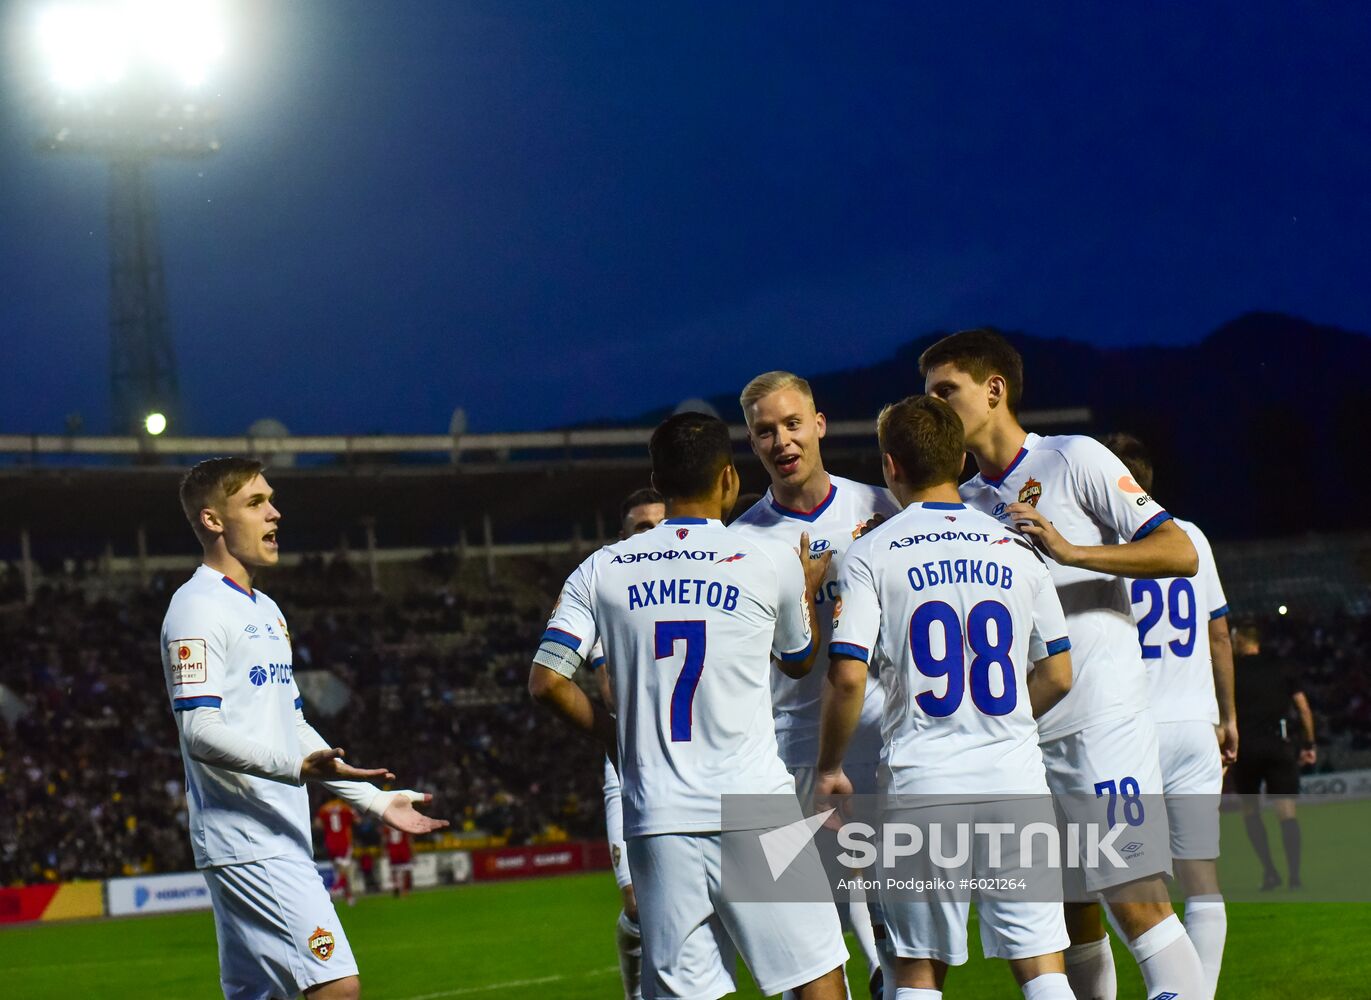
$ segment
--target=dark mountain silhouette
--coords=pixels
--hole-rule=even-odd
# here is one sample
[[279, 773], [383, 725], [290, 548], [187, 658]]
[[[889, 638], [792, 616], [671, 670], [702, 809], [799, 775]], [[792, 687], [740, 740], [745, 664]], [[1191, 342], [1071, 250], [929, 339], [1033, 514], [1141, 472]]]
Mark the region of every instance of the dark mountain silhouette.
[[[1087, 432], [1098, 436], [1115, 430], [1134, 433], [1152, 449], [1156, 464], [1155, 495], [1175, 513], [1198, 522], [1215, 538], [1268, 537], [1363, 527], [1358, 505], [1371, 491], [1371, 457], [1362, 456], [1361, 421], [1371, 401], [1371, 337], [1281, 314], [1253, 312], [1222, 325], [1198, 344], [1176, 347], [1147, 346], [1103, 349], [1076, 341], [1005, 331], [1023, 354], [1025, 369], [1024, 410], [1085, 406], [1093, 412]], [[832, 419], [872, 419], [881, 404], [923, 389], [916, 359], [942, 332], [912, 340], [890, 358], [868, 366], [820, 374], [807, 374], [822, 409]], [[736, 389], [709, 399], [728, 420], [736, 415]], [[655, 411], [633, 422], [660, 420], [666, 411]]]

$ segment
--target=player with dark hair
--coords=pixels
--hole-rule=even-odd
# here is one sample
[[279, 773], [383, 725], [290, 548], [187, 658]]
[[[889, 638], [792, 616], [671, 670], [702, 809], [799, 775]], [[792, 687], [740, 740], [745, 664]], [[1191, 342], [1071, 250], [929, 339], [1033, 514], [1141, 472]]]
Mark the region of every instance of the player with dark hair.
[[[1038, 720], [1048, 782], [1068, 820], [1084, 826], [1125, 817], [1133, 850], [1126, 868], [1068, 869], [1068, 892], [1103, 896], [1137, 961], [1150, 996], [1168, 992], [1189, 998], [1205, 996], [1205, 974], [1198, 955], [1171, 905], [1165, 879], [1171, 867], [1156, 730], [1147, 711], [1146, 680], [1125, 580], [1194, 576], [1199, 566], [1194, 544], [1106, 448], [1092, 438], [1075, 435], [1044, 437], [1024, 431], [1017, 417], [1024, 377], [1020, 354], [996, 330], [978, 329], [956, 333], [935, 343], [919, 358], [927, 392], [949, 402], [963, 423], [966, 447], [979, 471], [959, 489], [967, 504], [1017, 528], [1045, 555], [1067, 618], [1075, 676], [1071, 693]], [[1079, 1000], [1114, 997], [1117, 989], [1111, 951], [1098, 903], [1068, 902], [1065, 909], [1072, 945], [1066, 955], [1069, 979]], [[1120, 798], [1139, 807], [1117, 811]]]
[[[881, 410], [877, 428], [886, 483], [904, 508], [850, 545], [838, 581], [843, 610], [834, 625], [818, 767], [820, 794], [843, 794], [853, 791], [841, 761], [861, 713], [868, 663], [879, 656], [886, 697], [885, 787], [899, 817], [919, 797], [979, 799], [973, 808], [976, 823], [1023, 819], [1025, 798], [1037, 799], [1050, 818], [1051, 808], [1035, 718], [1061, 700], [1071, 686], [1070, 644], [1060, 603], [1044, 562], [1012, 529], [961, 503], [956, 484], [964, 462], [962, 426], [952, 407], [934, 397], [908, 397]], [[1072, 1000], [1061, 952], [1069, 942], [1060, 904], [977, 891], [975, 895], [984, 954], [1007, 960], [1027, 1000]], [[881, 907], [897, 953], [896, 1000], [940, 998], [949, 965], [966, 963], [969, 899], [931, 895], [915, 901], [883, 897]], [[988, 860], [967, 874], [1012, 880], [1017, 871]]]
[[[682, 412], [657, 427], [650, 441], [654, 486], [665, 496], [667, 517], [660, 525], [592, 553], [568, 579], [534, 659], [528, 686], [534, 698], [617, 752], [623, 789], [624, 832], [639, 908], [643, 947], [643, 995], [711, 1000], [736, 990], [735, 959], [739, 952], [766, 995], [793, 988], [803, 1000], [840, 1000], [846, 949], [832, 904], [736, 902], [721, 885], [722, 795], [794, 795], [794, 783], [780, 759], [770, 718], [771, 662], [799, 677], [813, 665], [812, 592], [794, 549], [739, 536], [721, 523], [739, 493], [728, 427], [715, 417]], [[596, 703], [571, 679], [598, 639], [603, 643], [618, 718]], [[794, 862], [822, 878], [817, 852], [809, 849]]]
[[411, 791], [383, 792], [364, 779], [393, 776], [383, 768], [361, 770], [343, 761], [344, 750], [330, 747], [305, 719], [294, 677], [290, 633], [278, 605], [252, 584], [258, 571], [277, 564], [280, 514], [260, 463], [243, 457], [201, 461], [182, 479], [181, 505], [203, 549], [203, 564], [171, 599], [161, 633], [163, 669], [185, 767], [190, 838], [195, 859], [209, 889], [218, 937], [221, 985], [227, 1000], [295, 997], [302, 992], [315, 1000], [352, 1000], [361, 994], [357, 966], [331, 900], [314, 865], [306, 781], [318, 781], [357, 810], [410, 833], [426, 833], [449, 825], [418, 813], [413, 804], [432, 797]]
[[[1273, 861], [1260, 808], [1260, 795], [1264, 788], [1278, 817], [1288, 872], [1288, 888], [1300, 889], [1301, 833], [1296, 813], [1296, 797], [1299, 793], [1299, 765], [1313, 765], [1317, 759], [1314, 722], [1311, 707], [1294, 670], [1284, 661], [1262, 650], [1261, 630], [1254, 622], [1245, 622], [1234, 628], [1233, 647], [1236, 658], [1237, 709], [1243, 722], [1244, 746], [1233, 771], [1233, 788], [1241, 797], [1247, 835], [1263, 867], [1263, 891], [1279, 887], [1282, 879]], [[1300, 740], [1291, 740], [1289, 717], [1292, 710], [1299, 720]]]
[[[1134, 579], [1129, 586], [1141, 653], [1147, 669], [1151, 714], [1157, 730], [1160, 765], [1170, 828], [1170, 841], [1176, 878], [1184, 893], [1184, 924], [1203, 963], [1211, 996], [1217, 987], [1227, 930], [1226, 910], [1218, 882], [1219, 808], [1224, 769], [1238, 758], [1238, 734], [1234, 696], [1234, 672], [1227, 604], [1208, 539], [1195, 524], [1176, 518], [1174, 522], [1190, 537], [1199, 557], [1199, 572], [1192, 578]], [[1133, 436], [1116, 433], [1103, 438], [1103, 443], [1122, 460], [1143, 492], [1152, 494], [1153, 462], [1143, 443]]]

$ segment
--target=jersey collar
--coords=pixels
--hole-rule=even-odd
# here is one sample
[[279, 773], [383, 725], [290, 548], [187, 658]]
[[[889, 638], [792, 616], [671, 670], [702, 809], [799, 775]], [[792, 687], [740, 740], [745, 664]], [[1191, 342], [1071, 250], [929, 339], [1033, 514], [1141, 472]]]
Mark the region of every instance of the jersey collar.
[[222, 582], [233, 590], [249, 598], [255, 603], [256, 597], [255, 592], [243, 588], [227, 576], [221, 576]]
[[943, 502], [933, 501], [920, 502], [920, 506], [925, 509], [936, 510], [959, 510], [966, 509], [966, 505], [962, 503]]
[[836, 496], [836, 484], [831, 479], [829, 492], [819, 504], [809, 511], [800, 511], [789, 508], [779, 503], [769, 489], [767, 498], [774, 509], [784, 516], [795, 518], [808, 522], [814, 522], [831, 506]]
[[1022, 446], [1014, 458], [1004, 470], [997, 476], [982, 475], [983, 481], [993, 488], [999, 489], [1007, 479], [1027, 455], [1030, 449], [1036, 440], [1036, 435], [1029, 433], [1026, 437]]
[[662, 523], [672, 525], [684, 524], [687, 525], [696, 525], [709, 523], [708, 519], [693, 517], [683, 517], [666, 518]]

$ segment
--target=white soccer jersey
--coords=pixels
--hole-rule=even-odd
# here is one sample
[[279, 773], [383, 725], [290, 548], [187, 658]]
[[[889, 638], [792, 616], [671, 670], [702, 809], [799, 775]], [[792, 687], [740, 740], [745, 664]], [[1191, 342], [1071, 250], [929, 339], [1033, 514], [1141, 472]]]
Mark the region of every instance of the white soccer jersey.
[[794, 794], [794, 783], [778, 756], [770, 703], [771, 659], [803, 660], [811, 648], [811, 631], [803, 595], [803, 571], [790, 548], [732, 533], [716, 520], [672, 518], [649, 530], [592, 553], [568, 578], [543, 637], [588, 656], [597, 636], [602, 641], [615, 699], [625, 837], [663, 833], [714, 832], [721, 830], [721, 794]]
[[1066, 623], [1048, 569], [1029, 545], [1011, 529], [962, 504], [930, 502], [912, 505], [850, 546], [839, 582], [841, 605], [829, 653], [869, 661], [878, 652], [886, 699], [883, 729], [887, 744], [888, 791], [892, 794], [1045, 793], [1047, 785], [1027, 688], [1027, 675], [1032, 663], [1071, 648]]
[[1211, 547], [1201, 530], [1191, 522], [1176, 518], [1176, 523], [1191, 539], [1198, 554], [1199, 568], [1195, 578], [1135, 579], [1128, 584], [1141, 654], [1147, 670], [1153, 719], [1157, 722], [1202, 721], [1217, 724], [1219, 717], [1213, 678], [1208, 622], [1228, 613], [1227, 601], [1220, 582]]
[[[812, 767], [817, 761], [821, 707], [828, 666], [827, 650], [832, 630], [832, 615], [843, 554], [873, 515], [892, 516], [901, 509], [886, 488], [870, 486], [830, 475], [831, 488], [824, 502], [809, 512], [794, 511], [779, 504], [769, 492], [729, 526], [748, 537], [766, 538], [797, 548], [802, 532], [809, 531], [811, 554], [819, 555], [828, 550], [834, 553], [825, 580], [815, 596], [819, 650], [812, 672], [797, 681], [774, 670], [771, 681], [773, 712], [781, 756], [788, 768]], [[880, 750], [878, 738], [884, 695], [873, 673], [869, 678], [859, 732], [849, 750], [849, 758], [874, 763]], [[863, 737], [870, 733], [870, 746], [863, 745]]]
[[[1081, 545], [1105, 545], [1141, 539], [1171, 516], [1135, 483], [1124, 464], [1094, 438], [1076, 435], [1042, 437], [1030, 432], [1017, 456], [1000, 476], [991, 478], [978, 474], [959, 488], [965, 503], [1006, 522], [1011, 518], [1004, 508], [1015, 502], [1032, 503], [1068, 541]], [[1125, 579], [1076, 567], [1063, 566], [1045, 557], [1066, 616], [1071, 643], [1074, 680], [1071, 692], [1038, 721], [1042, 740], [1053, 740], [1090, 725], [1136, 713], [1146, 708], [1146, 683]]]
[[[284, 616], [274, 602], [261, 590], [250, 594], [204, 564], [172, 597], [160, 636], [164, 677], [174, 713], [210, 706], [221, 710], [225, 726], [278, 752], [300, 756], [295, 714], [301, 698], [294, 680], [291, 645]], [[192, 760], [182, 737], [181, 750], [185, 769], [191, 841], [197, 868], [262, 860], [298, 850], [312, 856], [309, 804], [306, 788], [220, 768]]]

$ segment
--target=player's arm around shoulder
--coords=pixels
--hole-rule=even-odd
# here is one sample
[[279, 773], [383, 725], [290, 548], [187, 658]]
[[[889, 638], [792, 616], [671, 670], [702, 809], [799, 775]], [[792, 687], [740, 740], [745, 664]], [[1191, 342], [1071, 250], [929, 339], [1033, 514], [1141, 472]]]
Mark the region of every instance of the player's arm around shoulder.
[[1092, 517], [1122, 538], [1122, 544], [1080, 545], [1067, 540], [1044, 514], [1028, 503], [1014, 503], [1007, 508], [1015, 526], [1059, 564], [1129, 578], [1194, 577], [1199, 567], [1197, 552], [1189, 537], [1174, 523], [1170, 514], [1135, 482], [1122, 462], [1101, 443], [1085, 436], [1069, 436], [1054, 447], [1066, 465], [1077, 503]]
[[839, 795], [851, 793], [852, 787], [841, 766], [859, 721], [865, 698], [869, 661], [879, 635], [880, 606], [869, 561], [873, 535], [869, 532], [853, 542], [845, 554], [838, 577], [838, 598], [835, 602], [832, 638], [829, 648], [829, 666], [821, 710], [816, 792], [821, 795]]

